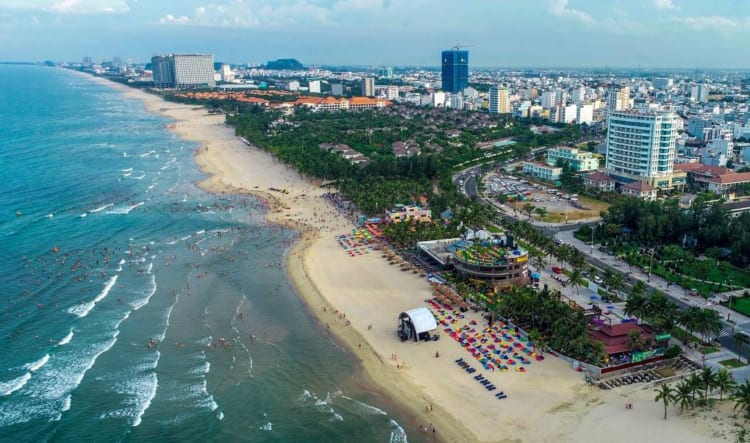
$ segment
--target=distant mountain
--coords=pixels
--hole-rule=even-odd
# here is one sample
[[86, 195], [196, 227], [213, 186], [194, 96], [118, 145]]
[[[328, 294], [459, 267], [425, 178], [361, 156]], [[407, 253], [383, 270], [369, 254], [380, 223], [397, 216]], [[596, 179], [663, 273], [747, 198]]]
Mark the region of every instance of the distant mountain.
[[301, 64], [298, 60], [294, 59], [279, 59], [277, 60], [268, 62], [265, 67], [266, 69], [281, 70], [302, 70], [306, 68]]

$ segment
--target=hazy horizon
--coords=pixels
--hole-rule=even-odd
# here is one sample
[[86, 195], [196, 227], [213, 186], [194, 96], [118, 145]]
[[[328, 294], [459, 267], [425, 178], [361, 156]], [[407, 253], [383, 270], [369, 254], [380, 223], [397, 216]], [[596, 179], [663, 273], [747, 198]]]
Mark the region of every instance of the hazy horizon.
[[234, 64], [261, 63], [278, 58], [295, 58], [306, 65], [393, 66], [439, 66], [440, 52], [458, 43], [469, 46], [471, 67], [615, 69], [609, 66], [630, 69], [744, 69], [750, 67], [743, 44], [750, 35], [750, 3], [733, 0], [717, 3], [694, 0], [479, 0], [461, 6], [450, 0], [169, 0], [156, 3], [137, 0], [4, 0], [0, 10], [0, 59], [30, 61], [49, 60], [75, 62], [87, 55], [97, 60], [110, 60], [116, 56], [136, 62], [146, 61], [157, 52], [212, 52], [216, 60]]

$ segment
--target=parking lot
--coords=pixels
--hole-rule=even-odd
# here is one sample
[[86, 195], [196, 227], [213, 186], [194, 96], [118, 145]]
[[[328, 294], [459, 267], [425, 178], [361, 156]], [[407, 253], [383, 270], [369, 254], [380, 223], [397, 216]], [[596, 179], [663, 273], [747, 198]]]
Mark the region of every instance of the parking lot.
[[[599, 211], [606, 207], [606, 203], [596, 202], [592, 204], [586, 199], [575, 194], [569, 195], [550, 187], [529, 181], [522, 177], [500, 172], [487, 174], [483, 179], [486, 197], [496, 197], [504, 194], [508, 200], [506, 204], [520, 213], [523, 206], [527, 203], [546, 210], [544, 221], [555, 222], [561, 222], [580, 219], [599, 215]], [[539, 215], [534, 216], [538, 219]]]

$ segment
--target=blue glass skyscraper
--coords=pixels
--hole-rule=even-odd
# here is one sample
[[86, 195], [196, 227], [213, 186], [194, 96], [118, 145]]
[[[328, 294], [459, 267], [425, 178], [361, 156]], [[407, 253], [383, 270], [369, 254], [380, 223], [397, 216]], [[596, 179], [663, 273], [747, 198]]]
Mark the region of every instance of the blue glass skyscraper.
[[465, 89], [468, 85], [468, 62], [469, 52], [464, 50], [459, 50], [455, 49], [451, 50], [442, 51], [442, 88], [444, 92], [456, 93]]

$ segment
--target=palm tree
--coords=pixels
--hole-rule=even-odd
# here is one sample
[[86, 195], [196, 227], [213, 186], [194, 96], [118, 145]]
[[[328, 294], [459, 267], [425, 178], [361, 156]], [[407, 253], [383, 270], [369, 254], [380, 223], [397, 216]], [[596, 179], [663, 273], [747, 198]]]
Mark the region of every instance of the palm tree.
[[709, 391], [713, 389], [716, 385], [717, 381], [717, 375], [715, 371], [712, 367], [708, 366], [701, 371], [699, 377], [704, 389], [704, 399], [708, 399]]
[[626, 303], [624, 311], [626, 315], [635, 317], [640, 320], [646, 315], [647, 311], [648, 301], [645, 296], [636, 294], [631, 294]]
[[724, 393], [732, 391], [736, 385], [736, 383], [732, 377], [730, 372], [725, 368], [721, 368], [718, 372], [716, 376], [715, 383], [715, 387], [719, 389], [720, 393], [719, 401], [722, 401]]
[[737, 410], [744, 411], [746, 418], [750, 419], [750, 380], [746, 380], [744, 384], [737, 386], [733, 393], [731, 397], [736, 403], [734, 409]]
[[574, 268], [568, 280], [568, 282], [572, 287], [576, 289], [577, 295], [581, 296], [579, 288], [584, 285], [586, 281], [583, 276], [583, 274], [579, 268]]
[[622, 274], [617, 273], [612, 275], [612, 276], [607, 284], [610, 290], [614, 292], [618, 297], [620, 296], [624, 288], [625, 290], [625, 283]]
[[698, 328], [700, 319], [701, 312], [701, 308], [696, 306], [690, 306], [682, 312], [678, 320], [680, 324], [682, 324], [691, 336]]
[[675, 392], [669, 383], [665, 383], [655, 390], [657, 394], [654, 401], [657, 402], [662, 401], [664, 405], [664, 419], [667, 420], [667, 409], [670, 404], [675, 402]]
[[702, 309], [697, 320], [697, 330], [701, 335], [704, 342], [709, 342], [710, 340], [721, 332], [722, 326], [721, 316], [718, 312], [711, 309]]
[[522, 207], [522, 211], [526, 212], [529, 218], [529, 220], [531, 220], [531, 216], [535, 209], [535, 206], [530, 203], [525, 203]]
[[698, 398], [701, 394], [701, 388], [703, 385], [702, 379], [695, 372], [691, 374], [690, 378], [687, 379], [687, 383], [690, 387], [693, 394], [693, 403], [695, 404], [698, 402], [699, 398]]
[[680, 408], [680, 413], [682, 413], [685, 408], [689, 408], [693, 406], [694, 402], [693, 389], [689, 382], [684, 380], [676, 386], [675, 392], [675, 404], [679, 404]]

